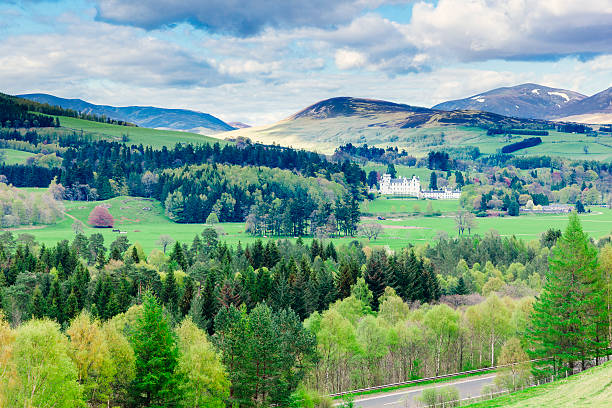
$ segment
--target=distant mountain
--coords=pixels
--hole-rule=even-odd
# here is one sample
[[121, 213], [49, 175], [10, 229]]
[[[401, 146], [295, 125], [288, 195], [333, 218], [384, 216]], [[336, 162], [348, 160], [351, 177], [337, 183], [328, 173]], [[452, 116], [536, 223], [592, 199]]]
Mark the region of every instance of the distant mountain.
[[233, 130], [236, 128], [209, 114], [185, 109], [170, 109], [142, 106], [117, 107], [105, 105], [97, 105], [78, 99], [66, 99], [47, 94], [25, 94], [17, 96], [30, 100], [82, 112], [105, 116], [114, 119], [126, 121], [144, 127], [190, 131], [198, 133], [215, 133]]
[[419, 107], [379, 100], [347, 97], [336, 97], [318, 102], [300, 111], [289, 118], [291, 120], [302, 118], [324, 119], [345, 116], [359, 116], [376, 114], [395, 113], [429, 113], [433, 111], [427, 108]]
[[349, 142], [355, 144], [366, 143], [379, 146], [398, 145], [422, 152], [437, 146], [464, 148], [464, 141], [478, 142], [478, 135], [485, 134], [484, 127], [522, 127], [529, 124], [537, 125], [544, 121], [513, 118], [493, 113], [469, 110], [444, 111], [379, 100], [345, 97], [337, 97], [318, 102], [275, 124], [234, 130], [218, 137], [231, 138], [245, 137], [264, 143], [276, 143], [286, 146], [299, 147], [331, 153], [336, 147]]
[[476, 110], [490, 112], [513, 117], [540, 119], [559, 117], [565, 109], [587, 98], [586, 96], [574, 91], [548, 87], [531, 83], [527, 83], [515, 86], [499, 88], [471, 96], [467, 98], [444, 102], [436, 105], [431, 108], [449, 111], [456, 110]]
[[251, 127], [252, 126], [241, 122], [228, 122], [228, 124], [234, 128], [238, 129], [247, 128]]
[[561, 111], [559, 116], [565, 116], [580, 115], [600, 113], [605, 113], [612, 114], [612, 87], [607, 89], [596, 94], [578, 101], [569, 104]]

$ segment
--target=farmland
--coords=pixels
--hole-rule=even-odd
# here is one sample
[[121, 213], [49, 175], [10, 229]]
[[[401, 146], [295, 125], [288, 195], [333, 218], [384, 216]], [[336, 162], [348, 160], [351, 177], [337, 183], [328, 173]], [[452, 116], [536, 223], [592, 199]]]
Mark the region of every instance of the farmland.
[[[4, 163], [8, 165], [19, 164], [25, 164], [27, 159], [28, 158], [34, 156], [34, 153], [22, 151], [11, 149], [0, 149], [0, 157], [2, 157], [2, 153], [4, 153], [3, 158]], [[2, 161], [0, 158], [0, 162]]]
[[[101, 233], [105, 238], [105, 242], [110, 243], [118, 235], [110, 229], [93, 228], [86, 225], [89, 212], [97, 205], [106, 205], [115, 219], [115, 228], [126, 232], [130, 242], [139, 242], [147, 253], [158, 247], [156, 243], [160, 235], [168, 235], [181, 242], [189, 242], [206, 227], [206, 224], [177, 224], [166, 217], [161, 203], [152, 199], [128, 197], [118, 197], [102, 202], [75, 202], [65, 201], [67, 217], [57, 224], [41, 227], [24, 227], [14, 230], [15, 234], [24, 233], [33, 234], [41, 243], [52, 244], [61, 239], [71, 240], [75, 234], [72, 229], [73, 217], [85, 224], [85, 234]], [[363, 217], [362, 223], [379, 222], [383, 227], [383, 233], [375, 240], [359, 239], [367, 246], [387, 246], [391, 249], [399, 249], [411, 244], [421, 244], [434, 241], [441, 234], [456, 235], [454, 214], [460, 206], [457, 200], [448, 200], [386, 199], [381, 198], [362, 204]], [[564, 229], [567, 222], [567, 215], [535, 215], [531, 214], [518, 217], [498, 217], [478, 218], [476, 228], [470, 233], [483, 235], [493, 230], [504, 236], [514, 235], [527, 241], [536, 239], [549, 228]], [[581, 215], [581, 220], [587, 233], [594, 238], [599, 238], [612, 233], [612, 210], [607, 208], [591, 207], [592, 213]], [[232, 245], [251, 242], [258, 238], [245, 232], [244, 223], [223, 223], [215, 225], [221, 235], [220, 239]], [[349, 237], [333, 238], [335, 244], [347, 243], [356, 238]], [[442, 213], [438, 216], [425, 215], [429, 203], [435, 213]], [[45, 189], [27, 189], [41, 194]], [[305, 238], [304, 242], [309, 242], [312, 238]]]

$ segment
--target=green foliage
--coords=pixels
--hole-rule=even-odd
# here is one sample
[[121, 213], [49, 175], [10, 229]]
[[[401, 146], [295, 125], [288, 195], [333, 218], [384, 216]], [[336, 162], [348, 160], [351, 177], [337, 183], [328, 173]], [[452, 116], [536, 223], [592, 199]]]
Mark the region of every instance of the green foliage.
[[539, 298], [535, 304], [531, 327], [528, 336], [531, 346], [530, 353], [534, 358], [552, 357], [554, 364], [542, 363], [540, 368], [535, 370], [536, 374], [556, 373], [567, 370], [571, 373], [575, 363], [597, 353], [604, 345], [601, 335], [600, 318], [605, 307], [602, 293], [599, 289], [597, 268], [598, 268], [597, 252], [582, 229], [577, 214], [571, 214], [567, 228], [553, 249], [546, 283]]
[[224, 364], [227, 368], [232, 386], [231, 401], [247, 406], [277, 404], [287, 404], [291, 394], [297, 387], [314, 357], [315, 338], [305, 330], [294, 312], [285, 310], [274, 313], [266, 304], [258, 304], [248, 315], [244, 306], [240, 311], [232, 305], [221, 309], [215, 320], [215, 341], [222, 352]]
[[134, 403], [140, 406], [155, 407], [177, 407], [181, 399], [181, 391], [180, 387], [181, 379], [177, 371], [179, 356], [179, 352], [176, 341], [176, 337], [171, 329], [167, 318], [164, 314], [161, 306], [155, 297], [150, 293], [145, 293], [143, 300], [142, 314], [138, 317], [133, 334], [130, 339], [135, 353], [135, 377], [131, 385], [130, 394]]
[[49, 407], [71, 408], [83, 405], [81, 388], [77, 381], [77, 370], [69, 355], [69, 347], [67, 338], [60, 332], [58, 324], [48, 320], [32, 320], [17, 328], [12, 335], [4, 329], [0, 337], [10, 335], [14, 337], [14, 341], [10, 346], [10, 357], [1, 368], [4, 373], [0, 378], [0, 402], [4, 401], [3, 406], [12, 407]]
[[189, 407], [225, 408], [225, 401], [229, 398], [230, 385], [227, 373], [212, 345], [208, 340], [206, 333], [198, 328], [191, 319], [186, 318], [176, 330], [178, 339], [180, 355], [177, 369], [183, 380], [181, 385], [183, 397], [182, 405]]

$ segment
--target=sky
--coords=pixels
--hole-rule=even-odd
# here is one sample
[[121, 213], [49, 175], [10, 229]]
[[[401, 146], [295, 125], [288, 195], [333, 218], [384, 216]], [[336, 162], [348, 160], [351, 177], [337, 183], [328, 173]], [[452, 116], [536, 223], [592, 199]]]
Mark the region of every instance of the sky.
[[255, 126], [276, 122], [322, 99], [338, 96], [374, 98], [427, 107], [446, 100], [467, 97], [493, 88], [529, 82], [568, 89], [590, 95], [612, 86], [612, 0], [426, 0], [0, 0], [0, 92], [15, 94], [41, 92], [67, 98], [80, 98], [93, 103], [119, 106], [140, 105], [190, 109], [210, 113], [226, 121], [241, 121]]

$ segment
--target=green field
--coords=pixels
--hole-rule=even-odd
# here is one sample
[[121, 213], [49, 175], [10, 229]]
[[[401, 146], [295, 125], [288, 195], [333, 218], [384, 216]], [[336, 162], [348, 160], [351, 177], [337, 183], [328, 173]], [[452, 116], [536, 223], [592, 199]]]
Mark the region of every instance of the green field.
[[35, 156], [35, 154], [30, 152], [21, 151], [12, 149], [0, 149], [0, 152], [2, 152], [5, 154], [0, 156], [4, 158], [4, 163], [8, 165], [25, 164], [27, 158]]
[[592, 368], [574, 376], [547, 384], [531, 388], [518, 392], [471, 405], [468, 407], [477, 408], [506, 407], [510, 408], [547, 407], [564, 408], [585, 407], [612, 407], [612, 361], [600, 366]]
[[[102, 233], [107, 244], [113, 241], [118, 234], [108, 229], [90, 228], [87, 224], [87, 218], [94, 206], [102, 204], [107, 205], [116, 222], [115, 227], [127, 232], [130, 242], [139, 242], [147, 252], [157, 247], [156, 242], [161, 234], [166, 234], [182, 242], [191, 242], [194, 236], [205, 228], [206, 224], [176, 224], [166, 217], [161, 203], [144, 198], [118, 197], [104, 202], [65, 202], [67, 217], [59, 223], [50, 226], [24, 227], [14, 230], [15, 234], [26, 233], [34, 235], [41, 243], [52, 244], [62, 239], [72, 239], [74, 235], [72, 228], [74, 220], [68, 216], [74, 217], [86, 224], [85, 234]], [[411, 244], [421, 244], [434, 241], [440, 233], [445, 232], [450, 236], [456, 236], [454, 214], [459, 207], [458, 200], [438, 200], [392, 199], [380, 198], [361, 206], [366, 216], [362, 219], [363, 223], [377, 222], [384, 226], [383, 233], [375, 240], [360, 239], [367, 246], [387, 246], [392, 249], [399, 249]], [[493, 229], [503, 236], [514, 235], [527, 241], [536, 239], [549, 228], [564, 229], [567, 223], [567, 215], [523, 215], [519, 217], [503, 217], [477, 218], [477, 225], [472, 234], [485, 234]], [[612, 233], [612, 209], [596, 207], [591, 207], [592, 213], [580, 216], [585, 231], [592, 237], [597, 239]], [[240, 240], [243, 244], [259, 239], [244, 232], [244, 223], [222, 223], [217, 226], [223, 235], [219, 238], [234, 246]], [[434, 210], [442, 213], [441, 216], [428, 217], [423, 215], [429, 201]], [[333, 238], [335, 244], [347, 243], [356, 238], [349, 237]], [[43, 193], [45, 189], [28, 189], [29, 192]], [[419, 207], [420, 213], [414, 214], [414, 205]], [[378, 216], [384, 217], [384, 220], [377, 220]]]
[[78, 132], [82, 131], [100, 139], [117, 141], [121, 141], [122, 135], [128, 135], [130, 144], [139, 144], [148, 145], [156, 148], [160, 148], [164, 146], [170, 147], [179, 142], [198, 144], [219, 142], [222, 146], [229, 142], [216, 138], [193, 133], [177, 131], [161, 130], [138, 127], [129, 127], [84, 120], [75, 118], [61, 116], [60, 123], [63, 128]]

